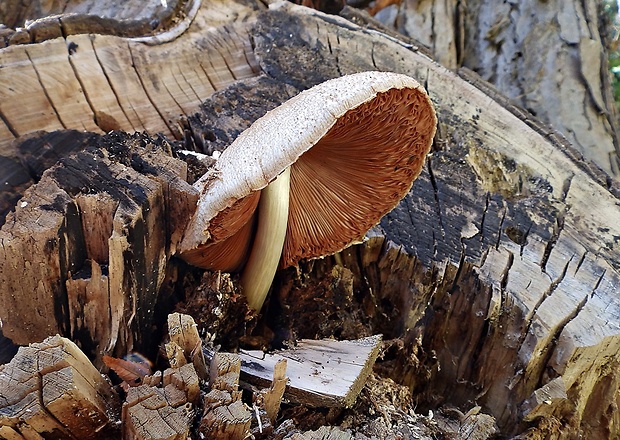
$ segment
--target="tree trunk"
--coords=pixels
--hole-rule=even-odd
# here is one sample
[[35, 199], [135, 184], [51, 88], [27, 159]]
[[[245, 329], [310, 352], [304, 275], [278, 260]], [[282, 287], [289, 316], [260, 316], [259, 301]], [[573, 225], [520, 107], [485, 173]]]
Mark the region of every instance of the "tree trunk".
[[[389, 70], [411, 75], [426, 87], [438, 111], [439, 131], [427, 166], [408, 196], [383, 220], [364, 245], [352, 248], [331, 259], [304, 266], [302, 280], [329, 279], [343, 291], [325, 289], [325, 294], [358, 307], [353, 311], [370, 334], [382, 332], [385, 339], [399, 339], [404, 345], [396, 361], [384, 370], [414, 388], [419, 401], [431, 409], [447, 402], [468, 409], [476, 403], [495, 417], [505, 435], [526, 432], [537, 436], [603, 438], [618, 435], [617, 396], [620, 358], [618, 238], [620, 234], [619, 189], [615, 182], [572, 148], [567, 140], [515, 105], [466, 68], [455, 72], [435, 63], [413, 43], [376, 29], [358, 11], [343, 11], [352, 21], [284, 3], [274, 3], [265, 11], [258, 4], [227, 1], [215, 9], [237, 11], [237, 22], [203, 27], [197, 17], [190, 30], [168, 44], [149, 46], [116, 37], [76, 35], [33, 45], [12, 46], [0, 52], [0, 85], [0, 112], [3, 117], [6, 161], [23, 160], [16, 137], [34, 129], [74, 127], [96, 117], [101, 105], [120, 128], [160, 130], [203, 152], [223, 149], [244, 128], [275, 105], [298, 91], [333, 77], [364, 70]], [[94, 254], [72, 254], [68, 265], [65, 250], [87, 248], [85, 221], [98, 211], [84, 202], [86, 186], [68, 191], [57, 178], [54, 183], [68, 195], [58, 201], [74, 210], [50, 209], [50, 180], [68, 161], [50, 169], [9, 214], [1, 232], [0, 278], [14, 277], [11, 258], [21, 258], [22, 279], [33, 279], [25, 288], [16, 281], [0, 283], [0, 316], [6, 333], [24, 343], [53, 331], [69, 332], [68, 310], [77, 310], [76, 322], [86, 323], [85, 331], [108, 338], [99, 345], [110, 351], [116, 341], [109, 330], [127, 323], [136, 338], [146, 333], [152, 323], [151, 306], [161, 291], [159, 273], [149, 272], [150, 282], [135, 282], [134, 275], [157, 262], [167, 265], [174, 251], [172, 235], [166, 235], [163, 253], [140, 252], [129, 222], [95, 230], [106, 240], [121, 235], [123, 263], [130, 294], [118, 288], [118, 305], [102, 333], [83, 319], [80, 301], [67, 296], [71, 285], [96, 282], [74, 280], [75, 270], [92, 265]], [[298, 280], [273, 291], [272, 301], [291, 305], [290, 295], [301, 293], [294, 301], [306, 312], [283, 317], [300, 332], [310, 332], [320, 323], [334, 326], [347, 308], [337, 307], [327, 313], [308, 297], [308, 286]], [[75, 54], [84, 56], [83, 69], [91, 69], [94, 89], [76, 86], [61, 90], [77, 98], [84, 91], [88, 104], [62, 118], [65, 100], [53, 101], [59, 81], [49, 83], [64, 64], [71, 79]], [[117, 164], [118, 173], [111, 180], [122, 187], [129, 180], [151, 191], [164, 208], [147, 227], [156, 228], [160, 216], [169, 216], [170, 201], [138, 174], [150, 175], [149, 168], [132, 162]], [[412, 376], [412, 368], [403, 361], [416, 347], [426, 356], [424, 381]], [[30, 241], [33, 228], [20, 229], [24, 209], [43, 214], [31, 222], [46, 242]], [[16, 299], [49, 304], [30, 316], [15, 314]], [[222, 70], [210, 70], [205, 60], [224, 46], [231, 56], [220, 56]], [[197, 89], [197, 84], [214, 84], [219, 75], [228, 75], [219, 85], [235, 83], [212, 95], [216, 87]], [[34, 57], [43, 51], [56, 62], [50, 71]], [[179, 122], [175, 114], [198, 111], [198, 103], [212, 94], [197, 114]], [[77, 53], [67, 55], [65, 39], [80, 42]], [[37, 259], [36, 270], [26, 269], [41, 255], [54, 263], [47, 267]], [[114, 50], [101, 50], [90, 42], [106, 41]], [[30, 89], [18, 88], [24, 75], [31, 79]], [[24, 112], [36, 104], [52, 112]], [[209, 3], [197, 15], [208, 22]], [[180, 105], [179, 88], [188, 99]], [[9, 258], [8, 248], [22, 252]], [[354, 277], [339, 284], [347, 272]], [[141, 123], [128, 123], [131, 114]], [[214, 38], [227, 32], [225, 41]], [[122, 340], [123, 350], [132, 345]], [[148, 75], [155, 68], [161, 75]]]
[[500, 2], [489, 0], [404, 0], [397, 6], [392, 6], [378, 15], [380, 19], [430, 48], [435, 59], [448, 68], [467, 67], [491, 83], [504, 95], [564, 135], [573, 147], [612, 176], [620, 177], [617, 111], [610, 83], [610, 76], [605, 47], [605, 26], [601, 11], [601, 2], [596, 0], [579, 1], [571, 0]]

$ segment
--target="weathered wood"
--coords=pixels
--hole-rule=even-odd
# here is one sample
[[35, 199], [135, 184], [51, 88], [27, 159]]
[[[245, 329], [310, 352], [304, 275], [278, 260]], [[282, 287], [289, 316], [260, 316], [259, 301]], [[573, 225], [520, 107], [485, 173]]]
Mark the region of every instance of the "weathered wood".
[[269, 388], [261, 390], [260, 394], [262, 397], [263, 404], [268, 417], [273, 425], [275, 425], [277, 417], [288, 380], [286, 373], [287, 362], [286, 359], [281, 359], [276, 362], [274, 367], [272, 383]]
[[[265, 72], [290, 84], [305, 87], [331, 76], [374, 68], [408, 73], [424, 82], [440, 113], [440, 137], [426, 172], [415, 184], [411, 195], [381, 222], [387, 237], [404, 251], [416, 255], [416, 260], [403, 257], [390, 276], [404, 288], [414, 288], [411, 297], [396, 303], [392, 313], [401, 317], [402, 330], [417, 328], [428, 350], [436, 350], [441, 367], [428, 392], [459, 402], [481, 400], [505, 427], [517, 413], [507, 401], [520, 402], [556, 375], [563, 375], [576, 412], [571, 422], [586, 430], [597, 429], [583, 413], [598, 381], [592, 379], [585, 362], [607, 368], [615, 363], [614, 346], [618, 337], [618, 303], [611, 287], [618, 284], [618, 263], [613, 236], [620, 236], [616, 195], [610, 192], [606, 179], [568, 147], [559, 136], [520, 113], [468, 74], [463, 77], [438, 66], [407, 44], [309, 10], [281, 4], [258, 18], [255, 50]], [[276, 24], [285, 22], [305, 30], [286, 40]], [[392, 266], [388, 252], [369, 268]], [[299, 73], [300, 61], [316, 66], [307, 77]], [[425, 319], [415, 313], [430, 300]], [[593, 416], [607, 427], [601, 412]], [[610, 395], [603, 408], [613, 405]]]
[[[230, 137], [266, 110], [259, 103], [277, 104], [280, 96], [335, 76], [362, 70], [390, 70], [409, 74], [424, 83], [439, 110], [440, 132], [427, 168], [415, 185], [411, 194], [381, 224], [383, 238], [375, 235], [364, 246], [349, 250], [340, 257], [349, 273], [337, 268], [334, 276], [351, 285], [348, 304], [362, 303], [360, 324], [401, 341], [403, 351], [394, 358], [395, 376], [417, 390], [421, 401], [430, 408], [447, 401], [467, 408], [474, 400], [496, 418], [504, 433], [542, 429], [564, 417], [555, 434], [569, 436], [578, 432], [594, 438], [616, 435], [619, 424], [610, 416], [616, 405], [620, 305], [614, 290], [620, 281], [617, 238], [620, 234], [617, 184], [578, 155], [562, 138], [511, 104], [464, 69], [456, 74], [437, 65], [410, 43], [382, 33], [365, 24], [359, 25], [300, 7], [280, 4], [258, 15], [252, 34], [255, 48], [250, 56], [269, 77], [236, 84], [207, 103], [199, 122], [213, 120], [213, 126], [200, 128], [198, 123], [183, 125], [191, 145], [204, 149], [224, 147]], [[524, 401], [558, 377], [564, 382], [567, 399], [553, 399], [547, 411], [523, 429], [519, 409]], [[423, 364], [418, 381], [409, 360], [416, 348]], [[314, 264], [317, 273], [332, 273], [333, 259]], [[47, 277], [39, 264], [40, 274], [29, 271], [22, 278]], [[250, 113], [240, 104], [255, 104]], [[101, 96], [114, 95], [108, 86]], [[19, 101], [11, 97], [1, 103]], [[218, 122], [226, 129], [217, 131]]]
[[256, 421], [253, 425], [251, 433], [255, 438], [271, 438], [274, 434], [274, 430], [277, 425], [277, 418], [280, 408], [288, 380], [286, 376], [286, 360], [282, 359], [275, 364], [274, 373], [271, 386], [254, 392], [252, 396], [252, 408], [254, 412], [254, 417]]
[[13, 360], [0, 368], [0, 437], [9, 439], [16, 438], [37, 438], [36, 433], [47, 439], [49, 436], [71, 439], [89, 438], [96, 439], [115, 438], [118, 434], [117, 417], [118, 399], [111, 386], [101, 375], [74, 343], [62, 337], [53, 336], [40, 343], [36, 343], [20, 348]]
[[342, 430], [336, 427], [331, 427], [325, 426], [320, 428], [316, 431], [312, 431], [301, 433], [297, 433], [293, 434], [290, 438], [294, 440], [352, 440], [353, 436], [349, 433]]
[[274, 376], [275, 367], [282, 360], [286, 360], [289, 381], [285, 395], [287, 399], [314, 407], [330, 407], [337, 406], [350, 407], [355, 401], [374, 365], [381, 343], [380, 335], [353, 341], [314, 340], [299, 340], [295, 347], [270, 353], [254, 351], [241, 353], [243, 380], [259, 386], [268, 385]]
[[217, 440], [242, 440], [249, 435], [252, 416], [248, 408], [241, 400], [241, 393], [238, 389], [241, 361], [238, 355], [230, 353], [216, 353], [211, 361], [210, 372], [210, 381], [211, 391], [204, 397], [204, 411], [199, 430], [202, 435]]
[[179, 346], [183, 351], [187, 359], [192, 362], [200, 378], [206, 380], [208, 375], [205, 361], [202, 349], [202, 341], [198, 333], [197, 326], [191, 316], [177, 313], [173, 313], [168, 316], [168, 331], [171, 342]]
[[136, 339], [147, 345], [156, 301], [166, 273], [167, 263], [182, 232], [185, 220], [193, 208], [198, 193], [185, 182], [187, 166], [166, 154], [167, 144], [157, 144], [147, 137], [137, 136], [133, 138], [115, 134], [98, 138], [99, 148], [92, 148], [67, 158], [44, 174], [39, 182], [27, 191], [15, 212], [10, 213], [0, 235], [2, 246], [0, 253], [0, 316], [3, 322], [3, 334], [19, 344], [25, 344], [58, 332], [79, 341], [86, 352], [96, 357], [95, 363], [101, 365], [101, 355], [115, 353], [118, 357], [130, 351]]
[[[162, 439], [183, 439], [190, 438], [190, 431], [194, 416], [194, 408], [200, 396], [200, 379], [193, 363], [188, 363], [185, 356], [189, 356], [191, 352], [186, 352], [175, 342], [170, 342], [179, 349], [166, 351], [170, 354], [169, 360], [172, 367], [140, 378], [141, 385], [129, 384], [126, 400], [122, 410], [123, 434], [125, 439], [153, 440]], [[171, 332], [171, 339], [181, 340], [184, 332], [191, 333], [192, 325], [187, 315], [174, 314], [169, 316], [169, 328]]]
[[[257, 76], [258, 70], [248, 33], [249, 24], [242, 19], [253, 12], [253, 5], [230, 3], [223, 7], [212, 2], [192, 2], [186, 4], [200, 6], [188, 30], [168, 44], [151, 45], [114, 35], [101, 35], [107, 29], [109, 33], [120, 33], [116, 29], [125, 27], [126, 21], [113, 27], [114, 19], [98, 29], [92, 19], [81, 25], [75, 17], [56, 19], [63, 35], [34, 45], [18, 45], [0, 49], [0, 152], [5, 150], [11, 139], [38, 130], [51, 131], [66, 128], [99, 132], [113, 130], [162, 132], [170, 136], [182, 136], [176, 123], [181, 115], [189, 115], [196, 111], [204, 98], [238, 79]], [[142, 2], [134, 2], [133, 6], [124, 8], [129, 17], [137, 9], [143, 9], [136, 17], [153, 12], [148, 22], [159, 19], [152, 8], [143, 8]], [[171, 11], [182, 2], [170, 1]], [[106, 2], [100, 6], [104, 9], [112, 3]], [[150, 6], [157, 6], [159, 2], [150, 2]], [[115, 6], [108, 13], [114, 16]]]
[[[189, 438], [190, 427], [193, 416], [193, 407], [187, 400], [186, 395], [172, 384], [163, 388], [142, 385], [129, 388], [122, 412], [123, 428], [123, 439], [147, 440], [174, 439], [182, 440]], [[187, 364], [192, 368], [192, 364]]]
[[[134, 32], [141, 36], [144, 31], [153, 32], [169, 26], [171, 21], [180, 21], [180, 15], [187, 12], [195, 1], [181, 1], [173, 0], [167, 1], [165, 6], [159, 2], [153, 2], [127, 1], [119, 3], [112, 1], [65, 1], [59, 2], [34, 0], [17, 3], [13, 2], [6, 2], [0, 5], [0, 22], [11, 28], [23, 27], [31, 35], [30, 41], [41, 41], [36, 35], [41, 33], [48, 34], [54, 33], [51, 29], [45, 32], [46, 28], [57, 27], [58, 36], [74, 34], [67, 22], [77, 22], [82, 24], [82, 32], [87, 31], [93, 32], [103, 29], [103, 33], [114, 33], [119, 32], [125, 34]], [[63, 26], [64, 33], [59, 32]]]

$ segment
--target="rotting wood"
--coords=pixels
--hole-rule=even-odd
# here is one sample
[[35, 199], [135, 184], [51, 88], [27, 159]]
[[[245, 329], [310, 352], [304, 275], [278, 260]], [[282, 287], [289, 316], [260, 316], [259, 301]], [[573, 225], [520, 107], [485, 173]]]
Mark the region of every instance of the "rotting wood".
[[40, 343], [34, 343], [26, 347], [21, 347], [12, 361], [5, 365], [0, 366], [0, 437], [9, 439], [16, 438], [47, 438], [51, 435], [55, 438], [78, 439], [88, 438], [103, 439], [118, 437], [117, 417], [118, 398], [109, 384], [74, 343], [59, 336], [53, 336]]
[[270, 387], [255, 391], [253, 395], [252, 407], [256, 421], [252, 429], [252, 435], [257, 438], [269, 438], [274, 435], [274, 430], [277, 425], [276, 421], [288, 380], [286, 376], [286, 360], [282, 359], [275, 364], [273, 379]]
[[315, 431], [311, 431], [302, 433], [296, 433], [289, 437], [293, 440], [352, 440], [353, 436], [349, 433], [345, 431], [343, 431], [337, 427], [332, 427], [324, 426]]
[[[148, 440], [168, 439], [172, 438], [180, 440], [190, 438], [190, 433], [195, 414], [194, 409], [200, 397], [200, 379], [193, 362], [188, 362], [192, 351], [185, 352], [175, 341], [171, 344], [179, 349], [167, 350], [168, 358], [172, 368], [142, 376], [136, 381], [139, 385], [126, 387], [127, 396], [122, 409], [123, 434], [125, 439]], [[188, 315], [171, 314], [168, 319], [171, 339], [181, 343], [185, 332], [190, 340], [193, 320]], [[195, 343], [189, 343], [193, 347]]]
[[243, 380], [259, 386], [269, 384], [274, 376], [274, 370], [279, 361], [286, 360], [289, 382], [284, 395], [287, 399], [313, 407], [332, 407], [336, 406], [349, 407], [354, 403], [372, 369], [381, 344], [381, 335], [350, 341], [320, 340], [299, 340], [294, 347], [270, 353], [255, 351], [241, 352]]
[[[435, 352], [440, 369], [430, 371], [425, 395], [427, 404], [449, 401], [465, 406], [474, 400], [497, 417], [502, 429], [510, 430], [518, 423], [520, 403], [561, 374], [569, 399], [551, 403], [549, 415], [533, 422], [542, 424], [563, 413], [568, 403], [570, 415], [558, 429], [565, 435], [580, 431], [592, 437], [615, 433], [618, 425], [606, 415], [615, 408], [618, 379], [618, 303], [615, 289], [619, 281], [616, 237], [618, 232], [617, 185], [581, 158], [554, 133], [506, 105], [503, 98], [463, 71], [456, 74], [438, 66], [408, 43], [312, 11], [282, 5], [260, 16], [254, 32], [255, 54], [277, 88], [304, 88], [330, 77], [358, 70], [379, 69], [411, 74], [425, 84], [440, 110], [440, 135], [426, 172], [422, 175], [408, 198], [381, 223], [385, 237], [374, 236], [366, 246], [348, 250], [342, 260], [351, 273], [365, 273], [353, 283], [368, 309], [378, 311], [375, 326], [393, 327], [391, 337], [420, 342], [428, 353]], [[274, 94], [247, 87], [255, 103]], [[210, 145], [220, 134], [216, 130], [194, 145]], [[247, 125], [253, 116], [235, 115]], [[243, 90], [243, 81], [234, 90]]]
[[[482, 401], [503, 427], [510, 426], [518, 413], [508, 401], [520, 402], [556, 375], [563, 375], [575, 412], [571, 422], [592, 433], [608, 425], [603, 415], [614, 401], [609, 393], [594, 414], [586, 415], [595, 405], [587, 405], [597, 386], [614, 378], [596, 379], [590, 374], [592, 364], [611, 372], [616, 361], [619, 330], [615, 324], [620, 308], [612, 287], [620, 281], [614, 235], [619, 235], [616, 187], [572, 150], [554, 131], [531, 123], [533, 117], [511, 111], [499, 96], [470, 75], [465, 78], [439, 66], [407, 44], [311, 10], [281, 3], [257, 20], [256, 53], [264, 69], [275, 77], [302, 88], [336, 75], [374, 68], [407, 73], [424, 82], [440, 113], [439, 141], [426, 171], [416, 183], [410, 196], [381, 222], [385, 233], [395, 248], [417, 256], [407, 264], [423, 278], [404, 282], [408, 277], [405, 269], [391, 275], [395, 283], [415, 289], [399, 306], [403, 313], [402, 330], [413, 329], [421, 318], [415, 310], [431, 299], [428, 316], [417, 328], [428, 351], [435, 350], [441, 366], [428, 393], [459, 402]], [[278, 43], [285, 37], [276, 24], [285, 21], [308, 31], [287, 39], [287, 46]], [[304, 59], [315, 67], [310, 73], [299, 74], [298, 64]], [[458, 323], [471, 323], [465, 331]]]
[[274, 373], [272, 383], [269, 388], [261, 390], [260, 392], [265, 410], [272, 424], [275, 425], [276, 420], [287, 384], [288, 379], [286, 375], [286, 371], [287, 363], [286, 359], [279, 359], [274, 366]]
[[206, 437], [216, 440], [241, 440], [247, 437], [250, 431], [252, 416], [248, 408], [241, 400], [241, 391], [238, 390], [241, 361], [238, 355], [230, 353], [216, 353], [211, 360], [210, 371], [210, 391], [204, 398], [204, 412], [199, 429], [200, 433]]
[[[193, 408], [186, 393], [172, 382], [166, 383], [165, 378], [163, 387], [144, 385], [129, 388], [122, 411], [123, 429], [123, 438], [130, 440], [160, 440], [169, 439], [182, 440], [190, 438], [190, 429], [194, 414]], [[197, 377], [192, 364], [186, 364], [192, 370], [197, 382]]]
[[102, 354], [122, 355], [131, 350], [136, 340], [148, 346], [151, 321], [170, 258], [197, 196], [196, 192], [187, 182], [187, 165], [166, 155], [167, 143], [160, 144], [146, 137], [115, 134], [98, 138], [98, 148], [93, 147], [67, 158], [44, 174], [38, 184], [28, 190], [0, 232], [2, 247], [0, 251], [0, 314], [3, 324], [3, 334], [18, 344], [26, 344], [58, 332], [79, 341], [86, 352], [96, 357], [95, 364], [100, 366]]

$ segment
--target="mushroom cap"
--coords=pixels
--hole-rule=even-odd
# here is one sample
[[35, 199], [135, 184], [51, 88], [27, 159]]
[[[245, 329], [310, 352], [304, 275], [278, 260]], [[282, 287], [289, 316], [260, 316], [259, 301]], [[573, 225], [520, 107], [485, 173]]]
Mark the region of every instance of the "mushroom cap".
[[253, 218], [261, 190], [287, 167], [291, 166], [291, 184], [288, 226], [280, 267], [295, 265], [301, 258], [315, 258], [335, 253], [356, 242], [406, 195], [421, 170], [432, 143], [437, 121], [431, 101], [422, 87], [408, 75], [384, 72], [364, 72], [333, 79], [302, 92], [257, 120], [226, 149], [212, 168], [194, 184], [202, 192], [197, 209], [189, 223], [180, 247], [181, 256], [191, 264], [215, 270], [234, 271], [242, 266], [251, 243]]

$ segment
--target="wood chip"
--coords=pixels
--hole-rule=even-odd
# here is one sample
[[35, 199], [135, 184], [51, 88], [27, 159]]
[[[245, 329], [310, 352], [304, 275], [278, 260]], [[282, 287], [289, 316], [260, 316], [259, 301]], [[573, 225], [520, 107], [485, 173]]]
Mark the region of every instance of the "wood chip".
[[275, 365], [281, 360], [286, 360], [289, 380], [285, 398], [307, 405], [317, 407], [348, 407], [352, 406], [372, 369], [380, 348], [381, 335], [350, 341], [318, 340], [300, 340], [294, 348], [279, 351], [272, 354], [266, 354], [260, 351], [245, 352], [241, 353], [243, 380], [258, 386], [268, 386], [274, 374]]

